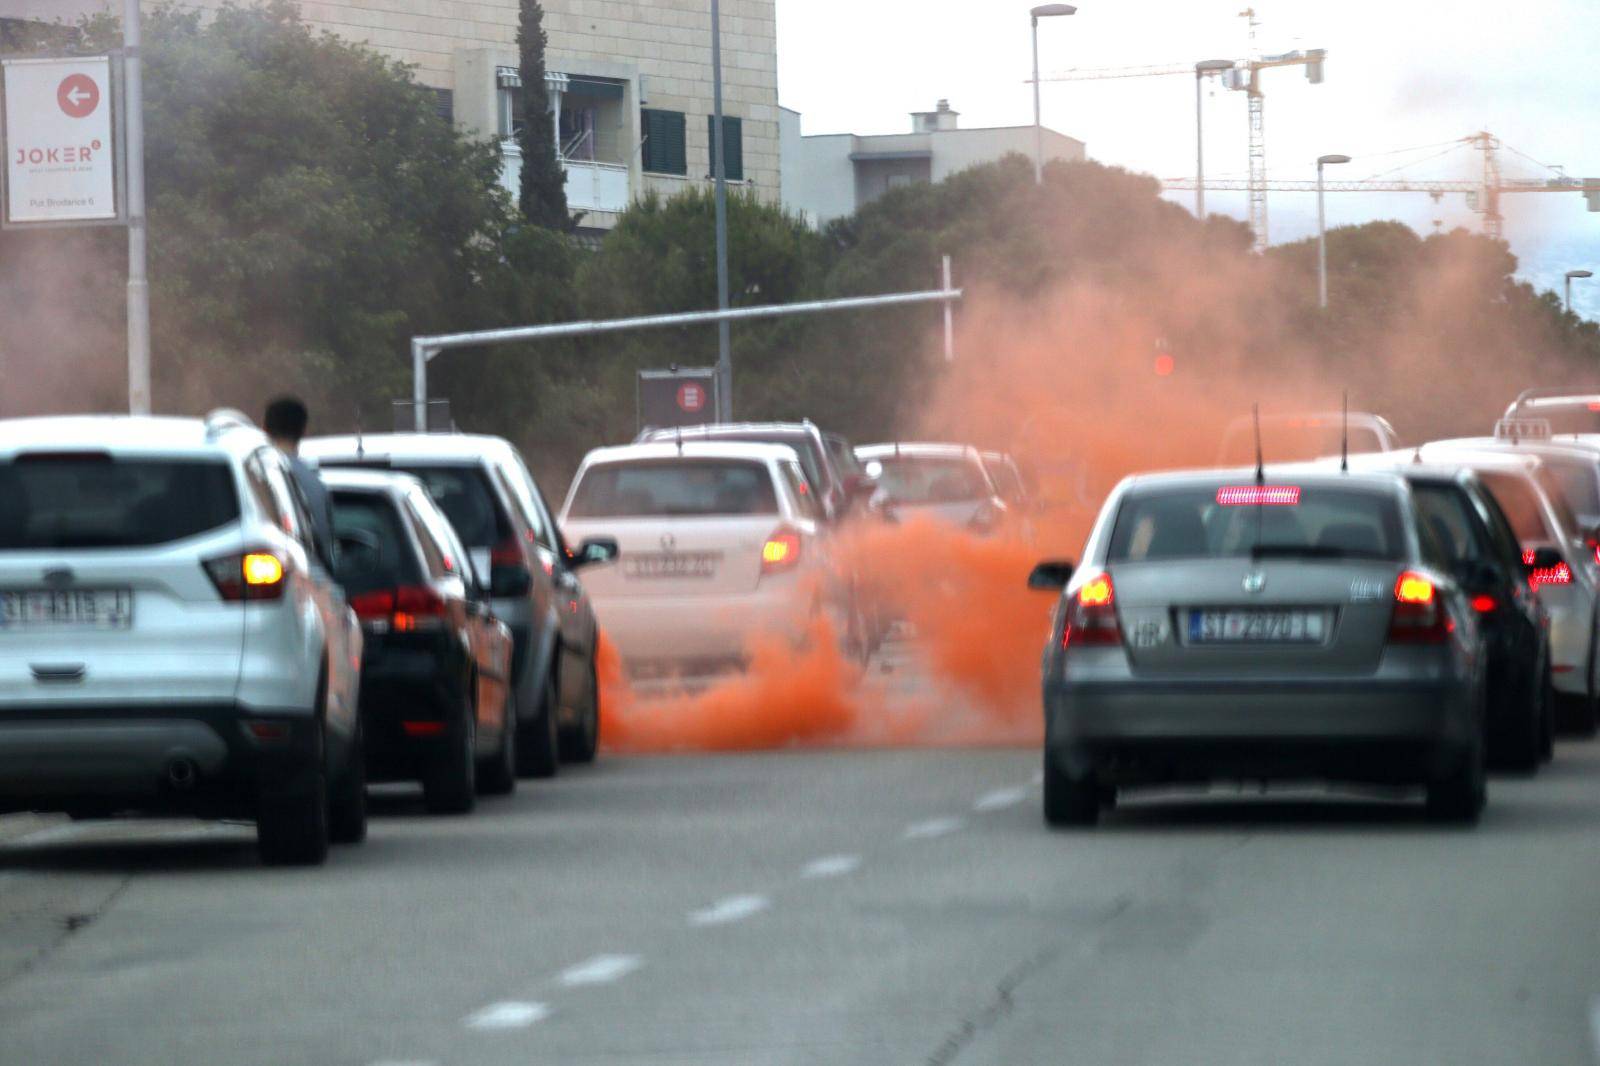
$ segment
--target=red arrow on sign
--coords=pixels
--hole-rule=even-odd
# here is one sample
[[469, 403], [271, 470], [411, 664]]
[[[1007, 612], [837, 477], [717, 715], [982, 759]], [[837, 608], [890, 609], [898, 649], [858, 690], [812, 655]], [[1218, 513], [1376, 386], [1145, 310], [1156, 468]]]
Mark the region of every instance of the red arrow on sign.
[[94, 112], [99, 103], [100, 91], [95, 81], [87, 75], [79, 73], [67, 76], [60, 84], [57, 93], [58, 105], [65, 114], [73, 118], [85, 118]]

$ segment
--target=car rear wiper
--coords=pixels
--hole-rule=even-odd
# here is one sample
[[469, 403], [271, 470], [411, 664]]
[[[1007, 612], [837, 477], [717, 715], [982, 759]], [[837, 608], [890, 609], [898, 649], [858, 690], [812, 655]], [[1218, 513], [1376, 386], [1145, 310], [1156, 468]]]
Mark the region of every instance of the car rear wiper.
[[1252, 547], [1251, 559], [1270, 557], [1343, 559], [1348, 558], [1379, 559], [1386, 558], [1380, 553], [1334, 546], [1314, 545], [1259, 544]]

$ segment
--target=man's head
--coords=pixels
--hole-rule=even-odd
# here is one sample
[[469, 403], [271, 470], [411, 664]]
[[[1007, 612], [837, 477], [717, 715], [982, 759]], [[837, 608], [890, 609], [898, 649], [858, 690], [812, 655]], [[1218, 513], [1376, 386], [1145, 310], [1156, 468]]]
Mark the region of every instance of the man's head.
[[271, 401], [265, 410], [264, 430], [273, 443], [289, 454], [297, 453], [299, 445], [305, 435], [309, 420], [309, 412], [304, 403], [294, 396], [282, 396]]

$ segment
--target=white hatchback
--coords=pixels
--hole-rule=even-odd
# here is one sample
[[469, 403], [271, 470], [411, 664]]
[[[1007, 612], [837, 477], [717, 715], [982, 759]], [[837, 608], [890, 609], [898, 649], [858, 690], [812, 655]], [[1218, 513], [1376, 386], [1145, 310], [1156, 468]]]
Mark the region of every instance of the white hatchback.
[[794, 450], [781, 444], [683, 442], [600, 448], [585, 456], [559, 518], [567, 539], [576, 544], [598, 536], [615, 538], [620, 548], [618, 560], [588, 569], [584, 579], [601, 626], [619, 650], [631, 676], [643, 680], [700, 675], [742, 665], [756, 633], [773, 634], [797, 644], [805, 639], [814, 615], [824, 608], [826, 561], [819, 531], [823, 515]]
[[0, 422], [0, 749], [0, 808], [102, 815], [130, 809], [256, 820], [263, 858], [279, 862], [321, 862], [329, 842], [354, 842], [365, 834], [364, 772], [357, 708], [362, 641], [356, 618], [314, 544], [304, 499], [283, 456], [242, 416], [222, 412], [209, 419], [102, 417], [42, 418]]

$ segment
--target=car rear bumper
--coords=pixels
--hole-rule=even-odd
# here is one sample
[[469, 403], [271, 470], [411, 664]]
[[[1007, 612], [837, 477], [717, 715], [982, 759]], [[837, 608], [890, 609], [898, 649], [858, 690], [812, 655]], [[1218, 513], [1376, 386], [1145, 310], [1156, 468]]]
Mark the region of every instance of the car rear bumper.
[[[466, 667], [460, 654], [451, 655], [451, 647], [441, 638], [433, 648], [411, 638], [400, 647], [369, 639], [363, 665], [360, 704], [364, 733], [368, 778], [375, 781], [412, 779], [419, 776], [430, 757], [449, 748], [462, 726], [462, 709], [467, 706]], [[414, 736], [406, 730], [406, 723], [441, 723], [443, 731]]]
[[798, 645], [807, 633], [809, 615], [798, 602], [793, 582], [751, 593], [709, 596], [639, 596], [595, 597], [593, 606], [601, 627], [626, 662], [737, 661], [749, 653], [751, 640], [764, 635]]
[[1417, 781], [1449, 768], [1479, 738], [1478, 705], [1470, 682], [1431, 678], [1424, 681], [1325, 680], [1260, 683], [1099, 682], [1056, 686], [1047, 695], [1047, 745], [1065, 771], [1077, 775], [1094, 770], [1124, 780], [1177, 780], [1216, 777], [1304, 777], [1375, 781]]
[[[322, 762], [324, 737], [320, 722], [304, 713], [252, 707], [235, 703], [182, 705], [96, 705], [0, 706], [0, 809], [108, 811], [129, 808], [178, 811], [213, 816], [252, 817], [261, 794], [305, 788]], [[254, 724], [270, 735], [260, 737], [250, 729]]]

